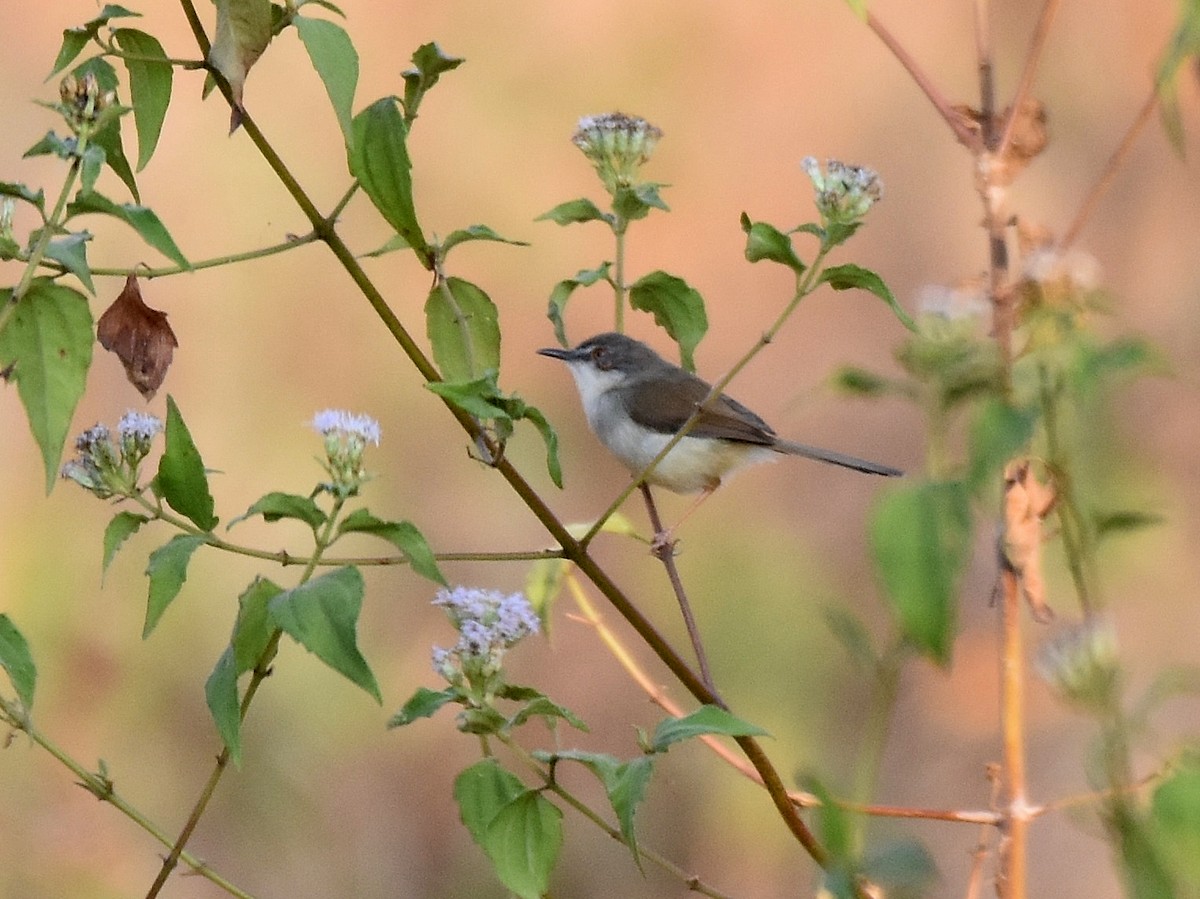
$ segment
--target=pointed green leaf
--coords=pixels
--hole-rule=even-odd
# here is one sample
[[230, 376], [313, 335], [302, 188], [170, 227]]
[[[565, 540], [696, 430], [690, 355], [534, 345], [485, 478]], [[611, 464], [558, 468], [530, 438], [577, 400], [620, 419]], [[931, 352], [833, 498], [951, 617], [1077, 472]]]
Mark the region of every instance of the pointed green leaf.
[[461, 819], [476, 843], [484, 848], [487, 828], [499, 810], [525, 791], [524, 784], [515, 775], [501, 767], [495, 758], [486, 758], [463, 770], [455, 779], [453, 793], [459, 808]]
[[258, 576], [239, 597], [239, 609], [231, 640], [238, 676], [251, 670], [262, 661], [261, 657], [271, 640], [275, 628], [269, 614], [269, 602], [283, 592], [282, 588], [268, 579]]
[[949, 665], [954, 637], [958, 583], [969, 554], [972, 530], [967, 489], [961, 482], [910, 483], [894, 488], [884, 495], [874, 511], [870, 525], [871, 544], [877, 571], [883, 582], [892, 611], [907, 639], [919, 650], [941, 665]]
[[529, 790], [522, 793], [498, 810], [487, 827], [484, 846], [502, 883], [522, 899], [540, 899], [549, 889], [549, 878], [557, 861], [562, 842], [562, 812], [538, 791]]
[[240, 768], [241, 754], [240, 726], [241, 722], [240, 705], [237, 686], [238, 674], [233, 648], [228, 646], [220, 657], [205, 683], [206, 703], [223, 744], [228, 748], [232, 761]]
[[591, 221], [605, 221], [612, 225], [611, 217], [602, 212], [591, 200], [583, 198], [562, 203], [545, 213], [537, 217], [534, 221], [549, 220], [561, 225]]
[[561, 281], [554, 287], [549, 299], [547, 315], [553, 324], [556, 337], [562, 346], [569, 346], [565, 331], [564, 317], [566, 304], [577, 287], [589, 286], [601, 280], [611, 281], [609, 262], [604, 262], [596, 269], [579, 271], [574, 278]]
[[469, 226], [465, 229], [458, 229], [450, 233], [441, 243], [441, 258], [445, 259], [451, 248], [461, 243], [472, 241], [486, 241], [499, 242], [515, 246], [529, 246], [528, 242], [521, 241], [505, 238], [486, 225], [477, 224]]
[[35, 206], [40, 212], [44, 213], [45, 207], [44, 191], [39, 188], [36, 192], [22, 183], [0, 181], [0, 196], [6, 196], [21, 200]]
[[219, 520], [214, 514], [214, 501], [209, 489], [204, 464], [173, 398], [168, 396], [167, 420], [165, 427], [165, 447], [154, 483], [155, 489], [173, 509], [188, 518], [202, 530], [209, 531], [216, 527]]
[[669, 211], [668, 207], [658, 194], [658, 189], [664, 185], [646, 182], [618, 188], [613, 200], [613, 211], [626, 221], [638, 220], [646, 217], [653, 208]]
[[482, 377], [463, 382], [434, 382], [424, 385], [427, 389], [450, 402], [467, 413], [481, 419], [506, 420], [510, 417], [508, 411], [502, 404], [504, 398], [495, 382], [495, 373], [493, 372]]
[[636, 863], [641, 867], [641, 860], [637, 842], [634, 818], [637, 808], [644, 798], [653, 770], [653, 756], [640, 756], [618, 766], [603, 778], [608, 798], [617, 816], [623, 838], [633, 854]]
[[100, 28], [107, 24], [112, 18], [131, 17], [140, 17], [140, 13], [134, 12], [115, 4], [106, 4], [98, 15], [83, 25], [65, 29], [62, 33], [63, 41], [49, 77], [61, 71], [74, 60], [90, 40], [98, 35]]
[[448, 381], [468, 381], [490, 371], [498, 371], [500, 363], [500, 333], [497, 308], [486, 293], [470, 282], [451, 276], [430, 291], [425, 306], [427, 331], [434, 357], [444, 379]]
[[532, 422], [541, 435], [546, 448], [546, 459], [547, 469], [553, 483], [561, 489], [563, 485], [561, 465], [558, 453], [558, 439], [556, 431], [539, 409], [531, 406], [525, 406], [523, 418]]
[[110, 215], [133, 227], [145, 242], [162, 253], [184, 269], [190, 270], [190, 264], [173, 240], [159, 218], [150, 208], [134, 204], [117, 204], [94, 191], [86, 195], [78, 197], [68, 205], [68, 216], [96, 213]]
[[86, 244], [93, 236], [87, 232], [77, 232], [50, 241], [45, 252], [47, 257], [61, 263], [66, 270], [78, 278], [89, 293], [95, 295], [95, 289], [86, 255]]
[[317, 73], [323, 82], [344, 137], [347, 148], [351, 147], [353, 140], [353, 102], [359, 74], [359, 57], [350, 38], [342, 27], [330, 21], [297, 15], [293, 22]]
[[[536, 695], [529, 699], [523, 707], [510, 717], [507, 727], [514, 728], [521, 726], [531, 718], [538, 717], [545, 719], [547, 724], [552, 724], [555, 719], [562, 719], [576, 729], [586, 732], [589, 730], [585, 722], [569, 709], [553, 701], [540, 693], [533, 691]], [[510, 698], [504, 690], [497, 694], [505, 698]]]
[[1194, 757], [1174, 772], [1154, 790], [1151, 809], [1153, 825], [1168, 856], [1192, 886], [1200, 886], [1200, 770]]
[[26, 713], [31, 712], [36, 684], [36, 668], [27, 641], [13, 623], [7, 614], [0, 614], [0, 665], [6, 672]]
[[142, 636], [144, 640], [151, 634], [164, 612], [177, 596], [186, 580], [188, 564], [194, 552], [205, 543], [205, 537], [181, 534], [172, 538], [168, 543], [151, 553], [146, 573], [149, 578], [149, 590], [147, 610]]
[[[62, 453], [74, 411], [84, 389], [94, 341], [92, 317], [86, 298], [78, 291], [43, 278], [36, 278], [16, 305], [0, 335], [0, 369], [11, 368], [10, 380], [15, 380], [33, 434], [43, 457], [47, 494], [58, 478]], [[12, 297], [12, 289], [0, 289], [0, 310], [8, 306]]]
[[916, 323], [900, 305], [890, 290], [877, 274], [869, 270], [853, 264], [847, 264], [828, 268], [822, 271], [817, 284], [826, 283], [838, 291], [856, 288], [865, 290], [884, 300], [904, 326], [913, 332], [917, 331]]
[[116, 514], [106, 527], [103, 538], [102, 576], [106, 572], [117, 552], [126, 540], [135, 533], [150, 519], [146, 515], [125, 511]]
[[548, 636], [551, 622], [550, 612], [560, 592], [565, 576], [571, 569], [573, 562], [560, 558], [536, 559], [530, 567], [526, 577], [524, 593], [540, 620], [543, 633]]
[[1190, 60], [1194, 62], [1200, 54], [1200, 3], [1189, 0], [1181, 4], [1180, 17], [1176, 28], [1159, 64], [1156, 80], [1159, 109], [1164, 130], [1177, 153], [1182, 157], [1185, 145], [1182, 123], [1178, 102], [1177, 74], [1180, 68]]
[[349, 156], [351, 174], [357, 178], [366, 194], [385, 219], [409, 245], [428, 269], [431, 265], [427, 243], [417, 219], [413, 203], [411, 164], [406, 146], [407, 128], [393, 98], [389, 97], [375, 101], [353, 119], [353, 142]]
[[363, 578], [357, 568], [346, 566], [330, 572], [274, 597], [268, 604], [270, 616], [277, 626], [330, 667], [370, 694], [378, 702], [382, 701], [377, 681], [358, 648], [356, 631], [363, 598]]
[[765, 735], [767, 731], [734, 716], [727, 711], [716, 706], [706, 705], [681, 718], [668, 718], [661, 721], [655, 730], [651, 743], [651, 751], [656, 752], [664, 752], [674, 743], [701, 735], [716, 734], [731, 736], [746, 736]]
[[868, 674], [873, 673], [878, 665], [879, 657], [875, 649], [869, 633], [860, 619], [849, 610], [838, 606], [829, 605], [823, 610], [825, 623], [839, 644], [844, 648], [859, 671]]
[[419, 719], [430, 717], [434, 714], [443, 706], [458, 699], [459, 695], [457, 690], [450, 688], [440, 691], [434, 691], [423, 687], [418, 689], [394, 716], [389, 721], [387, 725], [389, 729], [410, 724]]
[[741, 217], [741, 226], [747, 237], [745, 256], [749, 262], [754, 263], [764, 260], [772, 261], [788, 266], [798, 275], [803, 274], [806, 267], [796, 254], [789, 236], [781, 232], [773, 226], [764, 222], [752, 222], [744, 212]]
[[271, 492], [262, 497], [249, 507], [245, 513], [230, 521], [227, 528], [231, 528], [235, 524], [256, 515], [262, 515], [265, 521], [272, 523], [284, 518], [300, 520], [315, 530], [325, 523], [327, 516], [317, 505], [312, 497], [296, 495], [279, 492]]
[[138, 171], [142, 170], [149, 161], [156, 147], [171, 97], [173, 78], [173, 69], [159, 41], [151, 35], [136, 29], [117, 29], [112, 33], [116, 44], [126, 53], [135, 58], [123, 58], [129, 75], [130, 93], [139, 145]]
[[438, 81], [443, 73], [451, 71], [460, 65], [466, 60], [445, 55], [436, 43], [427, 43], [420, 46], [411, 57], [414, 66], [400, 73], [405, 82], [404, 106], [407, 118], [410, 122], [417, 117], [417, 111], [424, 96]]
[[655, 271], [639, 279], [630, 288], [629, 298], [632, 308], [653, 313], [656, 323], [679, 344], [682, 366], [690, 371], [695, 369], [693, 352], [706, 332], [708, 325], [703, 299], [700, 294], [683, 280], [662, 271]]
[[364, 508], [357, 509], [345, 517], [339, 525], [338, 535], [354, 532], [371, 534], [389, 542], [404, 554], [415, 572], [443, 586], [449, 585], [438, 567], [435, 556], [421, 532], [409, 521], [386, 521], [375, 517]]

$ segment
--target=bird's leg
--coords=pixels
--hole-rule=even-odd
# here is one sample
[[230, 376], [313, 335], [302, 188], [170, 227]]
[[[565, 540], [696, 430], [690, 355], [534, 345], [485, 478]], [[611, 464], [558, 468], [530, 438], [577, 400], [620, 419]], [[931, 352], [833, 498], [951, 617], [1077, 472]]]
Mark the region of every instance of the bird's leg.
[[[654, 555], [661, 558], [661, 553], [669, 551], [673, 554], [676, 542], [673, 536], [675, 532], [700, 506], [707, 499], [712, 495], [719, 483], [704, 488], [696, 499], [673, 526], [664, 529], [655, 511], [651, 511], [651, 522], [656, 531], [651, 544], [651, 550]], [[642, 485], [647, 498], [648, 507], [652, 509], [651, 501], [649, 497], [648, 489]]]

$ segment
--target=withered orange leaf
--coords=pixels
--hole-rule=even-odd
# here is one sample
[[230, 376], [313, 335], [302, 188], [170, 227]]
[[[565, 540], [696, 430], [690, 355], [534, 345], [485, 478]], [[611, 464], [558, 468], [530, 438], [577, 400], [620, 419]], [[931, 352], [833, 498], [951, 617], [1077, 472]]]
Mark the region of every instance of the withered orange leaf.
[[148, 307], [142, 299], [136, 274], [130, 274], [121, 293], [99, 319], [97, 327], [97, 338], [103, 348], [115, 353], [121, 360], [129, 380], [146, 400], [152, 398], [164, 380], [178, 343], [164, 312]]
[[1046, 600], [1046, 590], [1042, 566], [1043, 520], [1054, 507], [1057, 497], [1052, 486], [1042, 484], [1032, 473], [1027, 458], [1008, 463], [1005, 472], [1003, 543], [1006, 562], [1018, 577], [1034, 618], [1043, 623], [1053, 619], [1053, 612]]

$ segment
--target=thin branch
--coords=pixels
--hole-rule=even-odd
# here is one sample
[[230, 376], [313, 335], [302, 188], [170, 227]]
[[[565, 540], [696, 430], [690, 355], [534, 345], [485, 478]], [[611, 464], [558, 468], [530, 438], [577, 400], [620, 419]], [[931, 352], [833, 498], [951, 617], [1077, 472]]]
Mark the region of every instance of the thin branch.
[[1060, 5], [1060, 0], [1045, 0], [1039, 20], [1035, 28], [1018, 85], [996, 147], [996, 155], [1002, 159], [1006, 156], [1015, 126], [1026, 98], [1030, 93], [1055, 15]]
[[1158, 103], [1157, 85], [1152, 85], [1150, 92], [1118, 146], [1110, 157], [1101, 174], [1084, 200], [1080, 208], [1059, 245], [1061, 250], [1065, 250], [1073, 245], [1094, 212], [1099, 201], [1108, 190], [1144, 128], [1148, 123]]
[[934, 106], [938, 113], [950, 128], [959, 142], [973, 151], [978, 150], [980, 143], [979, 136], [968, 124], [964, 117], [955, 110], [948, 99], [918, 65], [915, 60], [872, 11], [868, 11], [866, 21], [868, 26], [876, 34]]
[[[702, 678], [714, 695], [718, 695], [707, 660], [707, 655], [678, 570], [675, 560], [673, 543], [669, 542], [654, 552], [656, 556], [663, 563], [680, 608], [697, 660]], [[652, 527], [656, 535], [664, 534], [664, 528], [649, 486], [643, 481], [638, 484], [644, 497]]]
[[1002, 587], [1001, 619], [1002, 623], [1001, 702], [1005, 800], [1003, 806], [1005, 822], [1005, 837], [1002, 848], [999, 893], [1002, 899], [1026, 899], [1026, 891], [1028, 827], [1035, 811], [1028, 805], [1025, 761], [1024, 710], [1025, 671], [1021, 621], [1022, 605], [1019, 577], [1015, 572], [1005, 569], [1001, 571]]

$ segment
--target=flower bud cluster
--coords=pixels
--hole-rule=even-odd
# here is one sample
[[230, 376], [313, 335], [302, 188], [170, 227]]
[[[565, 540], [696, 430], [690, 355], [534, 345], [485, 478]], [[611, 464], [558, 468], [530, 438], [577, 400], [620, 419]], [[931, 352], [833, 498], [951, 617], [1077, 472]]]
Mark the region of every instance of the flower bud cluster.
[[462, 686], [464, 679], [478, 685], [499, 673], [505, 652], [526, 636], [540, 632], [540, 622], [528, 599], [521, 593], [505, 595], [498, 591], [475, 588], [459, 587], [452, 590], [440, 590], [432, 603], [444, 609], [459, 632], [458, 642], [450, 650], [434, 646], [432, 657], [434, 671], [452, 684]]
[[1120, 681], [1116, 634], [1111, 622], [1102, 618], [1094, 618], [1061, 634], [1054, 640], [1043, 646], [1038, 656], [1038, 670], [1063, 700], [1083, 710], [1101, 713], [1110, 711], [1117, 700]]
[[325, 459], [322, 463], [331, 478], [331, 483], [324, 486], [332, 493], [343, 498], [356, 495], [369, 476], [363, 465], [363, 457], [367, 444], [379, 446], [381, 435], [379, 423], [367, 415], [357, 415], [341, 410], [328, 409], [316, 414], [312, 421], [312, 428], [324, 436]]
[[882, 183], [876, 172], [866, 167], [849, 165], [834, 159], [827, 160], [824, 173], [815, 158], [810, 156], [804, 159], [801, 164], [816, 189], [816, 204], [826, 227], [832, 224], [850, 225], [860, 221], [875, 203], [882, 198]]
[[94, 126], [106, 110], [117, 104], [115, 91], [102, 91], [94, 73], [88, 72], [80, 78], [70, 76], [60, 81], [60, 104], [59, 108], [72, 131], [77, 134], [86, 126]]
[[581, 118], [571, 140], [592, 163], [609, 193], [613, 195], [636, 184], [639, 167], [649, 160], [662, 133], [660, 129], [641, 118], [614, 112]]
[[136, 491], [140, 464], [149, 452], [153, 439], [162, 429], [162, 422], [154, 416], [130, 410], [119, 420], [115, 441], [108, 427], [103, 424], [97, 424], [80, 435], [75, 442], [76, 456], [62, 466], [61, 477], [75, 482], [101, 499], [105, 499], [117, 494], [128, 495]]

